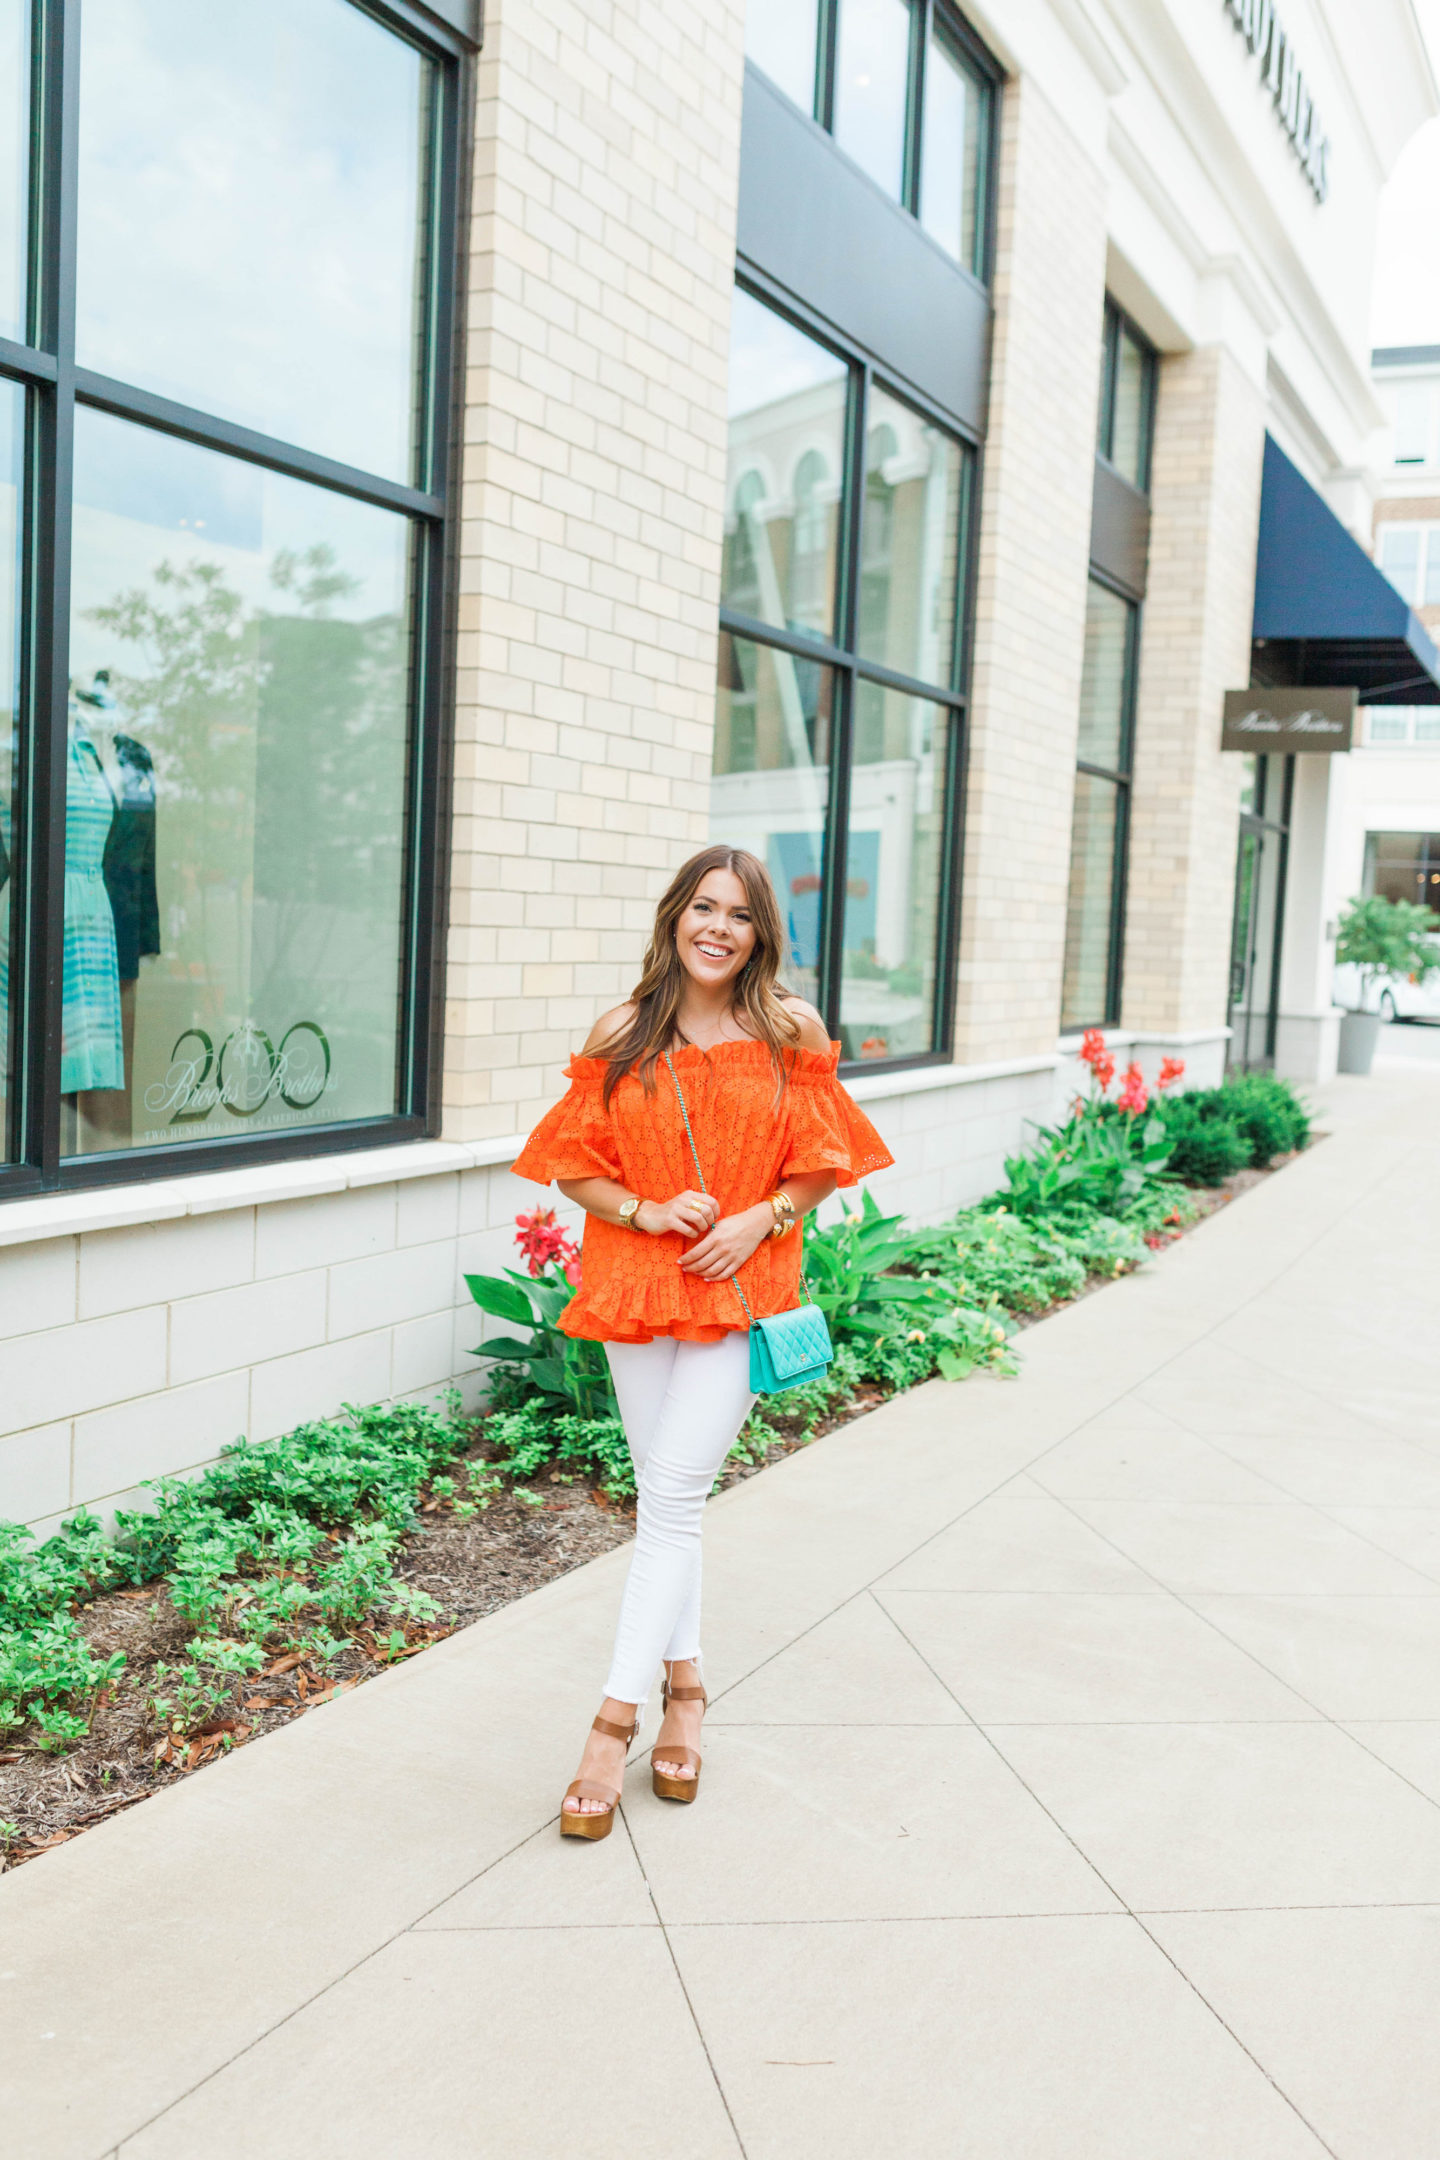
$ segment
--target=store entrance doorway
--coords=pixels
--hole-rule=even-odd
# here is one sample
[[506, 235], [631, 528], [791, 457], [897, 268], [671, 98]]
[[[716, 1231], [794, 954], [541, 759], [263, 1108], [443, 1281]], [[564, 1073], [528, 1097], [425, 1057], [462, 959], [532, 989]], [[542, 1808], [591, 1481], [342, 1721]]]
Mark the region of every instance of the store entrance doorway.
[[1242, 795], [1231, 953], [1228, 1022], [1231, 1031], [1227, 1063], [1232, 1070], [1270, 1070], [1274, 1066], [1287, 861], [1295, 758], [1256, 755], [1248, 758]]

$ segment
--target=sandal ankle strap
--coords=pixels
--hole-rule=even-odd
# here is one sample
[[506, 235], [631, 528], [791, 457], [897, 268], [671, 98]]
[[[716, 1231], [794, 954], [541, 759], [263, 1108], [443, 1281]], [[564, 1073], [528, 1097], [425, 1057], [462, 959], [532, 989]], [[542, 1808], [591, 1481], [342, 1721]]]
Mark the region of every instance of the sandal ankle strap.
[[638, 1719], [629, 1727], [604, 1719], [597, 1715], [592, 1722], [592, 1729], [614, 1739], [623, 1741], [629, 1744], [637, 1737], [639, 1730], [639, 1723]]

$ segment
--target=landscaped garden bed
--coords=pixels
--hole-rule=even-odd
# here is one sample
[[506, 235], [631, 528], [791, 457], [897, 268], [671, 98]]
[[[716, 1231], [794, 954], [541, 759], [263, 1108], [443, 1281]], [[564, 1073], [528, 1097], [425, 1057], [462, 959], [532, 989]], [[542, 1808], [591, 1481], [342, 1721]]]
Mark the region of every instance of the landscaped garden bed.
[[[554, 1217], [539, 1209], [519, 1225], [524, 1268], [470, 1282], [478, 1303], [524, 1333], [487, 1340], [493, 1378], [485, 1415], [411, 1405], [373, 1407], [315, 1423], [265, 1446], [238, 1445], [195, 1479], [160, 1481], [147, 1509], [120, 1514], [111, 1533], [83, 1512], [40, 1546], [19, 1527], [0, 1525], [0, 1868], [31, 1858], [630, 1537], [634, 1515], [629, 1461], [598, 1346], [568, 1342], [553, 1325], [570, 1293], [579, 1256]], [[910, 1227], [867, 1202], [805, 1241], [810, 1289], [829, 1317], [837, 1356], [824, 1381], [759, 1402], [719, 1481], [728, 1485], [935, 1373], [957, 1382], [976, 1370], [1015, 1372], [1017, 1330], [1130, 1270], [1307, 1143], [1309, 1118], [1285, 1084], [1249, 1075], [1217, 1091], [1152, 1099], [1133, 1067], [1112, 1102], [1113, 1066], [1098, 1035], [1085, 1041], [1094, 1083], [1069, 1119], [1008, 1164], [1005, 1190], [940, 1225]]]

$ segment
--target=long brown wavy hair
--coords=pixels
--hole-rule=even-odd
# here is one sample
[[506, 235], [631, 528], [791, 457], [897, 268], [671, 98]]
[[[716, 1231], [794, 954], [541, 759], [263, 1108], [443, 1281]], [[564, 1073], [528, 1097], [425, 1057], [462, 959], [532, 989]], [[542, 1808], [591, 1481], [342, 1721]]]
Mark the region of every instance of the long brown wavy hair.
[[677, 1022], [686, 976], [676, 944], [676, 925], [705, 877], [716, 870], [730, 871], [742, 883], [756, 936], [755, 948], [732, 988], [732, 1011], [752, 1037], [768, 1045], [777, 1071], [777, 1093], [784, 1088], [798, 1045], [799, 1023], [784, 1007], [779, 972], [783, 943], [780, 913], [773, 885], [764, 864], [750, 852], [717, 843], [695, 854], [679, 869], [659, 902], [640, 981], [630, 996], [635, 1010], [622, 1028], [598, 1049], [609, 1065], [602, 1091], [606, 1107], [621, 1079], [634, 1069], [648, 1093], [654, 1088], [656, 1063], [676, 1039], [686, 1040]]

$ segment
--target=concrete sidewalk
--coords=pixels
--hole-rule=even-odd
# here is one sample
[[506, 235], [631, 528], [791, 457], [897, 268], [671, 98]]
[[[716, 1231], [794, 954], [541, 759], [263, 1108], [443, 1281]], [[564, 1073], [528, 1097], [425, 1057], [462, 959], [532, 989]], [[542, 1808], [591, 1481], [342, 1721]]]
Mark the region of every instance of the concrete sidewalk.
[[991, 2160], [1434, 2160], [1440, 2125], [1440, 1334], [1433, 1305], [1440, 1248], [1440, 1072], [1398, 1062], [1330, 1092], [1327, 1142], [1144, 1271], [1026, 1334], [1022, 1380], [925, 1387], [721, 1498], [708, 1525], [710, 1712], [703, 1796], [685, 1811], [652, 1800], [643, 1762], [632, 1768], [622, 1826], [598, 1848], [558, 1840], [553, 1819], [602, 1670], [626, 1553], [612, 1554], [0, 1882], [0, 2148], [23, 2160], [353, 2160], [873, 2160], [924, 2152]]

